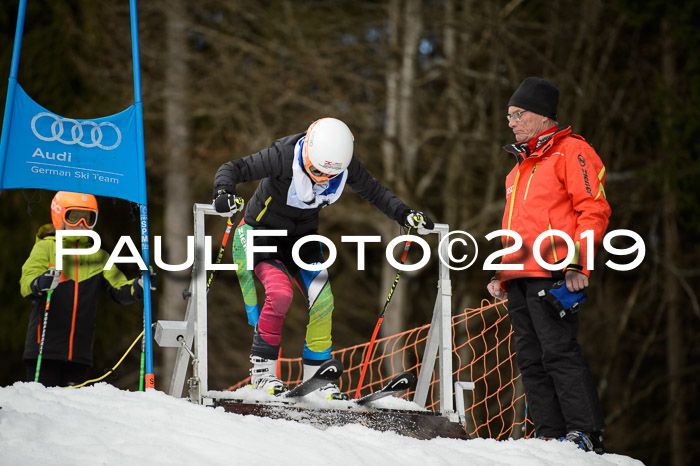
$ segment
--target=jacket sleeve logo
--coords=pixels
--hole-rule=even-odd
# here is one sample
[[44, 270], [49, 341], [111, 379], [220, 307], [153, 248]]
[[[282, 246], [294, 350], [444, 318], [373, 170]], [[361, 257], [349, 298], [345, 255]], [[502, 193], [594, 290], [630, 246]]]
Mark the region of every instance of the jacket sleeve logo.
[[582, 154], [578, 154], [578, 160], [581, 167], [583, 178], [586, 187], [586, 191], [592, 198], [593, 196], [592, 191], [587, 171], [585, 168], [586, 163], [585, 159]]

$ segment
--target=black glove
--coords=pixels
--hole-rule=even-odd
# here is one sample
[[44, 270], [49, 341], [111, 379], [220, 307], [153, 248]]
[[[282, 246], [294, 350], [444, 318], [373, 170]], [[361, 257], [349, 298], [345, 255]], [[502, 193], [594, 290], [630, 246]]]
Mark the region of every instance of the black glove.
[[413, 210], [410, 210], [406, 216], [404, 222], [404, 226], [408, 227], [412, 227], [416, 229], [419, 234], [423, 235], [429, 233], [429, 231], [434, 229], [434, 222], [426, 215], [422, 212]]
[[54, 290], [58, 286], [61, 271], [53, 269], [49, 269], [41, 275], [37, 277], [31, 282], [30, 287], [32, 294], [36, 296], [43, 296], [45, 291]]
[[[140, 271], [137, 279], [133, 283], [133, 294], [138, 300], [143, 299], [143, 271]], [[155, 272], [151, 266], [149, 276], [150, 274], [150, 289], [154, 292], [157, 288], [157, 276]]]
[[226, 214], [229, 216], [236, 214], [238, 211], [243, 209], [244, 203], [243, 198], [227, 192], [225, 189], [218, 189], [215, 194], [212, 203], [216, 211], [221, 214]]

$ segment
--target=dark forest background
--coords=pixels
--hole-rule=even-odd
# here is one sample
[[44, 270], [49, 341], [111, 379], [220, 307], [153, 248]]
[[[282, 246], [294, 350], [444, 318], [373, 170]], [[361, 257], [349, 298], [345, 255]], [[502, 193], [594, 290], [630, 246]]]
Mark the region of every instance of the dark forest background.
[[[644, 237], [647, 258], [632, 272], [616, 272], [603, 264], [612, 257], [602, 250], [597, 259], [587, 306], [581, 312], [581, 342], [597, 380], [606, 415], [608, 449], [656, 465], [697, 463], [700, 456], [697, 385], [700, 374], [700, 266], [700, 142], [700, 2], [535, 0], [229, 1], [152, 0], [139, 2], [139, 23], [151, 236], [162, 235], [167, 263], [183, 262], [185, 237], [192, 232], [192, 203], [210, 202], [213, 176], [220, 164], [267, 147], [275, 138], [302, 131], [318, 117], [333, 116], [344, 120], [355, 133], [356, 153], [372, 173], [405, 201], [455, 230], [466, 230], [480, 240], [479, 266], [496, 245], [483, 237], [499, 227], [504, 203], [503, 181], [514, 162], [500, 147], [513, 140], [505, 118], [507, 100], [524, 77], [534, 75], [554, 81], [560, 89], [559, 124], [571, 126], [594, 146], [607, 167], [606, 192], [613, 211], [609, 230], [630, 229]], [[18, 81], [38, 103], [68, 118], [94, 118], [115, 113], [134, 103], [128, 2], [124, 0], [29, 1]], [[0, 385], [12, 384], [25, 376], [21, 359], [30, 304], [19, 295], [20, 268], [33, 246], [36, 229], [50, 221], [49, 206], [53, 191], [2, 191], [0, 205]], [[368, 270], [355, 271], [355, 249], [339, 246], [339, 259], [330, 270], [336, 305], [334, 325], [335, 349], [367, 342], [393, 278], [380, 246], [368, 248]], [[234, 272], [221, 272], [209, 296], [210, 388], [224, 388], [246, 376], [251, 335]], [[382, 330], [387, 334], [430, 322], [435, 290], [435, 261], [421, 271], [403, 275]], [[104, 301], [97, 320], [94, 377], [111, 368], [140, 331], [142, 314], [140, 306], [120, 307]], [[338, 204], [322, 213], [321, 233], [340, 245], [340, 235], [383, 235], [385, 245], [400, 229], [349, 190]], [[138, 242], [137, 208], [126, 201], [101, 197], [98, 230], [109, 252], [123, 234]], [[154, 293], [154, 319], [182, 320], [185, 308], [180, 292], [189, 284], [189, 273], [160, 273], [160, 289]], [[480, 306], [491, 273], [475, 267], [452, 274], [454, 311]], [[9, 76], [18, 1], [3, 1], [0, 10], [0, 76]], [[307, 315], [298, 293], [285, 325], [283, 357], [299, 357]], [[134, 351], [109, 382], [126, 390], [138, 387], [138, 355]], [[173, 352], [155, 347], [156, 387], [167, 391]], [[226, 228], [224, 219], [208, 220], [207, 230], [216, 246]], [[250, 182], [238, 191], [248, 199], [256, 184]], [[122, 267], [132, 277], [136, 268]]]

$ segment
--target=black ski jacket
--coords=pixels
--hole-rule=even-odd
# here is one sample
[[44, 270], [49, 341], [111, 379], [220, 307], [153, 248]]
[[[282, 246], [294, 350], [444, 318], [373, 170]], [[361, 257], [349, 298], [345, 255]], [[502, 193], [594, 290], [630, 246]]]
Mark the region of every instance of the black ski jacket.
[[[288, 236], [300, 236], [315, 233], [318, 228], [320, 206], [312, 209], [303, 209], [287, 205], [287, 195], [292, 179], [292, 167], [294, 160], [294, 146], [306, 133], [300, 133], [276, 140], [270, 147], [251, 155], [225, 163], [217, 171], [214, 182], [214, 194], [221, 188], [233, 194], [238, 183], [261, 180], [252, 197], [248, 202], [245, 213], [245, 222], [253, 227], [274, 230], [286, 230]], [[402, 225], [411, 209], [367, 171], [358, 158], [353, 155], [348, 170], [347, 184], [364, 199], [377, 208], [390, 218]]]

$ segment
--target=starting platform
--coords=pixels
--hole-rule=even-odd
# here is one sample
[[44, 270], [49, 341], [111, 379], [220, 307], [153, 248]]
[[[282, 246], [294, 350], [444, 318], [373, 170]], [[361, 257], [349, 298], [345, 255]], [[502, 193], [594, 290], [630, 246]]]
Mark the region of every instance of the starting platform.
[[[157, 321], [154, 340], [162, 347], [178, 347], [169, 393], [178, 398], [183, 396], [184, 387], [188, 386], [188, 397], [191, 402], [206, 406], [222, 407], [225, 411], [240, 414], [298, 421], [321, 428], [350, 424], [360, 424], [379, 431], [391, 431], [407, 436], [423, 439], [441, 437], [461, 439], [469, 438], [464, 430], [464, 413], [463, 390], [473, 390], [474, 384], [470, 382], [453, 382], [452, 361], [451, 296], [452, 292], [448, 266], [441, 261], [438, 269], [437, 294], [430, 328], [421, 361], [416, 388], [411, 401], [419, 407], [420, 411], [373, 408], [364, 410], [309, 407], [276, 403], [263, 403], [217, 396], [208, 386], [207, 303], [206, 264], [211, 262], [211, 239], [205, 236], [205, 215], [219, 215], [210, 204], [194, 204], [194, 261], [190, 286], [183, 294], [187, 301], [184, 321]], [[436, 223], [433, 232], [439, 236], [441, 257], [447, 257], [447, 240], [449, 236], [449, 225]], [[436, 384], [435, 391], [439, 399], [436, 412], [425, 410], [427, 395], [432, 390], [431, 383]], [[188, 367], [191, 367], [191, 377], [187, 377]], [[434, 373], [437, 377], [436, 382], [431, 381]], [[455, 394], [458, 407], [455, 411]]]
[[430, 411], [409, 411], [378, 408], [365, 410], [334, 408], [336, 409], [295, 406], [290, 406], [282, 404], [252, 403], [236, 400], [224, 399], [226, 400], [215, 400], [214, 406], [221, 407], [227, 412], [243, 415], [251, 415], [275, 419], [291, 420], [316, 427], [322, 430], [332, 426], [340, 426], [350, 424], [358, 424], [382, 432], [393, 432], [405, 436], [424, 440], [438, 438], [470, 439], [461, 425], [453, 422], [440, 414]]

